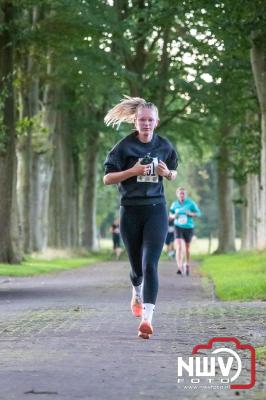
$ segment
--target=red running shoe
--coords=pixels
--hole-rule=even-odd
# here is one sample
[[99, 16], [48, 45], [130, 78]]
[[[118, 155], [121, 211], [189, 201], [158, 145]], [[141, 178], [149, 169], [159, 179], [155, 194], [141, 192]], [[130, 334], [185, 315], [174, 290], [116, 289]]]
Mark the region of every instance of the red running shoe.
[[144, 333], [140, 331], [138, 333], [138, 337], [145, 339], [149, 339], [150, 335], [146, 333]]
[[144, 320], [140, 323], [139, 328], [139, 337], [145, 338], [142, 336], [144, 335], [149, 335], [153, 334], [153, 328], [151, 324], [148, 320]]
[[135, 317], [141, 317], [142, 315], [142, 308], [143, 310], [142, 302], [140, 298], [140, 297], [133, 295], [132, 297], [131, 304], [131, 308], [132, 312]]

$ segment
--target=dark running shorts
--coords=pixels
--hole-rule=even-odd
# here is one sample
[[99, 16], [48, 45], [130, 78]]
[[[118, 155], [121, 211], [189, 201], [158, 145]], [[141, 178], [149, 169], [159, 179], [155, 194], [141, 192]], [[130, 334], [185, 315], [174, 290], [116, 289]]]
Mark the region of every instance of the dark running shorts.
[[193, 228], [183, 228], [176, 226], [175, 227], [176, 239], [183, 239], [186, 243], [190, 243], [192, 239], [193, 235]]
[[167, 235], [165, 242], [166, 245], [168, 245], [173, 242], [174, 242], [174, 232], [168, 232]]
[[119, 248], [120, 246], [120, 234], [113, 233], [113, 249]]

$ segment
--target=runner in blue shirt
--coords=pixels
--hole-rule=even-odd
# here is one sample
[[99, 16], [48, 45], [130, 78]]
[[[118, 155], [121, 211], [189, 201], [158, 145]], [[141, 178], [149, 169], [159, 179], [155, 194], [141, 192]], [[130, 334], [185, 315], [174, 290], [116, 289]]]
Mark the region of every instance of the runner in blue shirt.
[[[170, 212], [174, 220], [176, 237], [176, 254], [177, 270], [177, 274], [182, 274], [183, 266], [183, 259], [185, 258], [185, 273], [189, 276], [190, 268], [190, 244], [193, 236], [194, 230], [194, 217], [200, 217], [201, 213], [200, 209], [194, 201], [187, 197], [186, 191], [183, 187], [179, 187], [176, 192], [177, 200], [173, 202], [170, 208]], [[184, 256], [183, 245], [185, 243], [185, 257]]]

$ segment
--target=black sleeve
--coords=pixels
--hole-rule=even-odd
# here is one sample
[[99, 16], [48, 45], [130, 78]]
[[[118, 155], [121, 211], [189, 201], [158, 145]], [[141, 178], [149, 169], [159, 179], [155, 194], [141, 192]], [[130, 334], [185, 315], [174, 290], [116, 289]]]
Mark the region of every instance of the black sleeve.
[[172, 146], [171, 149], [165, 163], [166, 163], [167, 167], [171, 170], [175, 170], [177, 168], [178, 164], [178, 154], [174, 148]]
[[119, 150], [117, 146], [115, 146], [108, 154], [104, 163], [105, 173], [105, 175], [112, 172], [119, 172], [122, 170], [121, 165], [121, 158], [119, 154]]

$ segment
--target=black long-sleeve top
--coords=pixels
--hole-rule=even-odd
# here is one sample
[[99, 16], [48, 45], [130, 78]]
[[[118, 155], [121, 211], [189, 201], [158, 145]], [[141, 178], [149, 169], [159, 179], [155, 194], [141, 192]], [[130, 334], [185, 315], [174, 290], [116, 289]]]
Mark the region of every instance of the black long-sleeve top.
[[116, 144], [108, 154], [104, 164], [105, 168], [105, 174], [123, 171], [133, 167], [137, 161], [141, 161], [148, 153], [152, 157], [151, 170], [150, 175], [146, 176], [134, 176], [118, 184], [118, 188], [121, 195], [121, 205], [143, 205], [156, 204], [165, 202], [163, 183], [163, 178], [155, 173], [159, 160], [164, 161], [170, 170], [176, 170], [178, 163], [178, 156], [176, 151], [168, 140], [154, 133], [151, 141], [147, 143], [141, 142], [137, 136], [137, 132], [133, 132]]

